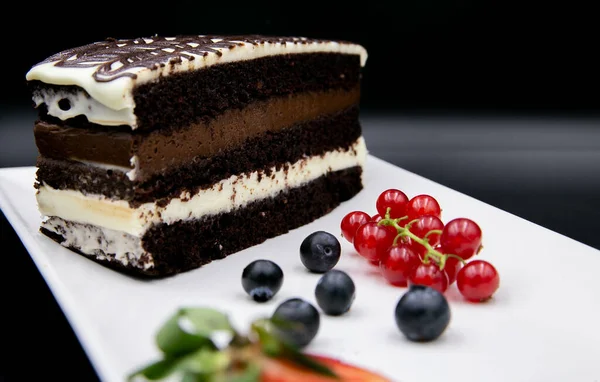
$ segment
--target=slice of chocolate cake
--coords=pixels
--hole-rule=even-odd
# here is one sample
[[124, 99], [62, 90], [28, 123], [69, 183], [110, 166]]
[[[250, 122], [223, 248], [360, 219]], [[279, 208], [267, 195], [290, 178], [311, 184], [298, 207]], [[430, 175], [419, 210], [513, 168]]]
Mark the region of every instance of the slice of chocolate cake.
[[64, 51], [34, 66], [26, 75], [39, 115], [34, 131], [39, 154], [36, 185], [38, 206], [44, 218], [41, 231], [64, 246], [110, 266], [152, 276], [161, 276], [192, 269], [286, 232], [321, 217], [362, 189], [361, 175], [366, 152], [359, 122], [360, 77], [367, 55], [363, 47], [352, 43], [300, 38], [252, 36], [176, 36], [104, 41]]

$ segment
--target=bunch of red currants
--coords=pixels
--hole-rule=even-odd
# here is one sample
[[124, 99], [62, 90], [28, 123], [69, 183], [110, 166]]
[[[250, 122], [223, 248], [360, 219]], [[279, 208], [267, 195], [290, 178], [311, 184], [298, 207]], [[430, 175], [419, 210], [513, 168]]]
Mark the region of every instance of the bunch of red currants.
[[478, 224], [468, 218], [457, 218], [444, 224], [441, 219], [441, 208], [436, 199], [429, 195], [418, 195], [410, 199], [399, 189], [388, 189], [380, 194], [376, 202], [377, 215], [371, 216], [361, 210], [348, 213], [341, 221], [341, 229], [343, 237], [353, 244], [357, 252], [372, 263], [379, 266], [382, 274], [389, 283], [396, 286], [419, 285], [429, 286], [443, 293], [455, 282], [460, 292], [467, 300], [477, 302], [488, 300], [498, 289], [500, 280], [498, 272], [492, 264], [483, 260], [469, 260], [482, 250], [482, 232]]

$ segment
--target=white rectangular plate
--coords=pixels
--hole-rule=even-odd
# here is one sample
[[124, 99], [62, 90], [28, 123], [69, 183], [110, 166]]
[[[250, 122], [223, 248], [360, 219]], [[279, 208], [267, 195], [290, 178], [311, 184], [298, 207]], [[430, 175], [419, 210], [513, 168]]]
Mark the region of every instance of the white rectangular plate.
[[[411, 196], [423, 193], [435, 196], [442, 206], [444, 223], [455, 217], [468, 217], [479, 223], [483, 230], [484, 248], [479, 257], [493, 262], [501, 276], [501, 286], [494, 298], [483, 304], [464, 303], [454, 285], [446, 293], [451, 306], [452, 319], [447, 331], [437, 341], [425, 344], [407, 342], [396, 328], [393, 314], [396, 302], [407, 289], [389, 286], [376, 270], [356, 255], [350, 244], [341, 239], [344, 252], [337, 268], [350, 274], [357, 286], [357, 296], [351, 312], [341, 317], [323, 317], [319, 334], [307, 351], [328, 355], [381, 372], [397, 381], [600, 381], [600, 255], [599, 251], [370, 156], [365, 171], [365, 189], [328, 215], [306, 226], [198, 269], [161, 280], [142, 281], [115, 272], [61, 247], [38, 232], [41, 219], [37, 211], [33, 190], [34, 168], [0, 169], [0, 206], [20, 237], [55, 296], [102, 380], [121, 381], [133, 370], [159, 356], [153, 337], [166, 318], [181, 306], [211, 306], [227, 312], [236, 326], [243, 330], [256, 318], [270, 315], [277, 305], [289, 297], [301, 297], [314, 303], [314, 288], [319, 277], [304, 270], [298, 255], [299, 244], [311, 231], [324, 230], [339, 235], [339, 223], [346, 212], [359, 209], [374, 214], [377, 194], [388, 188], [399, 188]], [[281, 266], [285, 274], [284, 286], [273, 300], [265, 304], [254, 303], [244, 293], [240, 281], [243, 268], [253, 260], [260, 258], [272, 259]]]

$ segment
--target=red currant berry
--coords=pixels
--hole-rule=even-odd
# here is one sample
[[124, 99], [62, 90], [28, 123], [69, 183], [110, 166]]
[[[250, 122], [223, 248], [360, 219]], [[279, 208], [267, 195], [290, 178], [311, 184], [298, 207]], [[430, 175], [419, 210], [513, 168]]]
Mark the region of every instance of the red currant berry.
[[[425, 215], [420, 217], [419, 217], [417, 221], [410, 226], [409, 230], [413, 233], [420, 238], [425, 238], [429, 231], [436, 230], [443, 230], [444, 226], [443, 222], [437, 217], [432, 215]], [[427, 236], [427, 240], [432, 247], [437, 245], [440, 241], [441, 234], [434, 233]]]
[[443, 249], [444, 253], [450, 254], [454, 254], [465, 260], [468, 259], [478, 252], [481, 246], [482, 240], [482, 232], [479, 226], [472, 220], [464, 218], [458, 218], [447, 223], [440, 238], [440, 243]]
[[439, 204], [436, 199], [429, 195], [417, 195], [410, 200], [406, 206], [406, 213], [409, 217], [408, 221], [413, 220], [421, 216], [428, 215], [432, 215], [441, 218], [441, 209]]
[[487, 300], [495, 293], [499, 286], [500, 280], [498, 272], [493, 265], [486, 261], [482, 260], [473, 260], [465, 265], [457, 274], [457, 286], [461, 294], [469, 301], [478, 302]]
[[406, 245], [401, 244], [389, 248], [380, 260], [380, 269], [385, 279], [392, 285], [405, 287], [412, 272], [421, 262], [421, 258]]
[[406, 215], [406, 206], [408, 202], [408, 198], [402, 191], [395, 189], [388, 189], [380, 194], [376, 202], [376, 208], [379, 214], [384, 217], [388, 208], [390, 208], [390, 218], [398, 218], [402, 217]]
[[427, 264], [422, 263], [414, 269], [409, 278], [409, 285], [423, 285], [431, 287], [437, 290], [441, 293], [445, 292], [448, 286], [448, 278], [445, 272], [441, 271], [435, 263], [431, 262]]
[[397, 233], [396, 229], [390, 226], [379, 225], [374, 222], [368, 222], [368, 223], [361, 225], [356, 232], [354, 239], [354, 246], [357, 252], [363, 257], [370, 261], [378, 261], [380, 256], [393, 244], [393, 241]]
[[345, 239], [351, 243], [353, 242], [354, 236], [358, 228], [362, 225], [366, 223], [371, 219], [369, 215], [364, 212], [360, 211], [354, 211], [349, 213], [342, 219], [341, 224], [341, 229], [342, 235]]
[[449, 285], [451, 285], [455, 282], [457, 275], [458, 271], [462, 268], [462, 262], [455, 258], [449, 257], [451, 258], [447, 258], [444, 267], [444, 271], [447, 275], [448, 277], [448, 281]]
[[370, 218], [371, 223], [372, 222], [376, 222], [376, 223], [382, 220], [384, 218], [379, 214], [377, 214]]
[[403, 242], [408, 246], [417, 254], [422, 258], [424, 258], [427, 252], [427, 248], [413, 240], [408, 237], [403, 237]]

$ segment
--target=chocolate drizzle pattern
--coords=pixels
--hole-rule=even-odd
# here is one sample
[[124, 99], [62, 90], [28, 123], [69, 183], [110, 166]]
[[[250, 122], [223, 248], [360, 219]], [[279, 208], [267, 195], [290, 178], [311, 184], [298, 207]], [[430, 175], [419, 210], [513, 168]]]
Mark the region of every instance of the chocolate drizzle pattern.
[[221, 49], [231, 49], [248, 44], [256, 46], [267, 43], [294, 44], [326, 43], [331, 41], [326, 40], [290, 37], [272, 37], [256, 35], [232, 36], [199, 35], [193, 36], [159, 37], [128, 39], [112, 39], [62, 51], [46, 59], [42, 63], [56, 62], [54, 66], [72, 68], [84, 68], [97, 67], [92, 77], [98, 82], [109, 82], [122, 77], [138, 78], [136, 74], [129, 71], [134, 68], [158, 69], [167, 65], [181, 64], [184, 60], [192, 61], [198, 56], [205, 57], [210, 54], [222, 55]]

